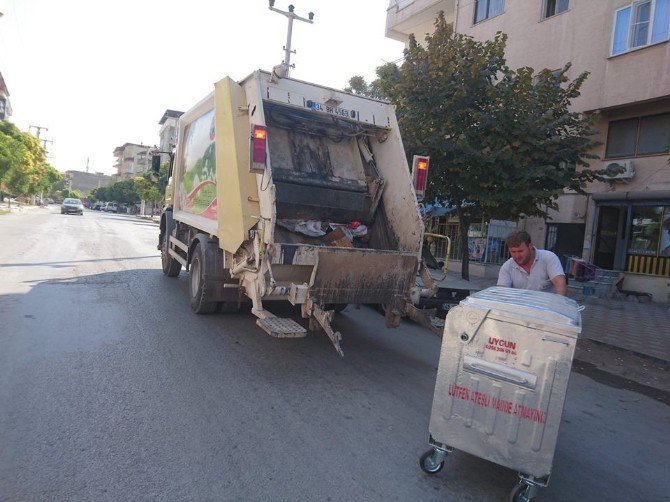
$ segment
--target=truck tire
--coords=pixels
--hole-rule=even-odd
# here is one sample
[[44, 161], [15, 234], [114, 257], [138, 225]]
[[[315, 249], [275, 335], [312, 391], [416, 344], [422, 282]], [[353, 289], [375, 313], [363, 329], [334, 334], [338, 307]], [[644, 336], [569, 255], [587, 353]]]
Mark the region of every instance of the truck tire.
[[179, 275], [182, 265], [169, 254], [169, 238], [175, 226], [171, 213], [166, 213], [165, 224], [165, 229], [162, 235], [161, 246], [161, 255], [162, 269], [164, 274], [169, 277], [176, 277]]
[[207, 262], [205, 258], [202, 243], [198, 242], [193, 251], [190, 267], [190, 285], [189, 289], [190, 293], [190, 306], [192, 311], [197, 314], [207, 314], [216, 311], [218, 307], [218, 302], [214, 301], [207, 301], [208, 295], [208, 284], [205, 278], [207, 275]]
[[223, 301], [218, 303], [218, 312], [225, 314], [230, 313], [235, 313], [240, 311], [240, 302], [230, 301]]

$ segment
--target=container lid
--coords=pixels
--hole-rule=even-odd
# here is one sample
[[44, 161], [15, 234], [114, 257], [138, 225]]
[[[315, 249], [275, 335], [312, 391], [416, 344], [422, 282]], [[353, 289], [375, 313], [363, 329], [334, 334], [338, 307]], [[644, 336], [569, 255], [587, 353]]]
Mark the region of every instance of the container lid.
[[491, 287], [473, 294], [461, 302], [461, 305], [487, 309], [503, 313], [526, 321], [544, 325], [565, 332], [576, 334], [581, 333], [581, 307], [573, 300], [564, 296], [551, 293], [503, 287]]

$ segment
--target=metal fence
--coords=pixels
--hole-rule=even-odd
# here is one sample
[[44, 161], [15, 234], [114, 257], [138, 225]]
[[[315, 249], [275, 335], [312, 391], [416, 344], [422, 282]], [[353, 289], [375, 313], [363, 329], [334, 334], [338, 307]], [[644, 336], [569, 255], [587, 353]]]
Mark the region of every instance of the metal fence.
[[[471, 224], [468, 234], [468, 252], [470, 261], [493, 264], [501, 264], [509, 258], [507, 247], [505, 241], [508, 234], [516, 228], [516, 222], [497, 220], [492, 220], [488, 222], [480, 222]], [[448, 259], [461, 260], [463, 256], [461, 242], [460, 227], [458, 222], [449, 221], [444, 217], [437, 217], [429, 219], [427, 227], [431, 233], [449, 236], [451, 243], [451, 248]], [[434, 239], [429, 238], [428, 243], [430, 251], [438, 261], [444, 261], [447, 253], [447, 242], [442, 239]]]

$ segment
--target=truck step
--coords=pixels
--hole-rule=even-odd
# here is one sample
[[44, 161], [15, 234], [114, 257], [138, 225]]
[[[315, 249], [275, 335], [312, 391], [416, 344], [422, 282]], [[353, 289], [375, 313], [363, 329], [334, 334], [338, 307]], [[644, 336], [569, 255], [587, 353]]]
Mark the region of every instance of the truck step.
[[269, 317], [264, 319], [257, 319], [256, 324], [273, 337], [284, 338], [296, 338], [305, 337], [307, 330], [294, 320], [286, 318], [273, 317]]

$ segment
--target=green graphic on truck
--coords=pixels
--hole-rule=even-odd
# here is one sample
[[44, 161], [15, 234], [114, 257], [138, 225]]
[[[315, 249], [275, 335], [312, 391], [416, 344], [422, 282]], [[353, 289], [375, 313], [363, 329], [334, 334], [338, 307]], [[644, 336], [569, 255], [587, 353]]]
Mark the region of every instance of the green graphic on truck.
[[216, 179], [215, 144], [215, 133], [214, 110], [210, 110], [188, 125], [185, 131], [185, 146], [183, 152], [183, 168], [181, 182], [182, 189], [180, 195], [181, 208], [188, 212], [216, 220], [217, 214], [216, 210], [217, 202]]

